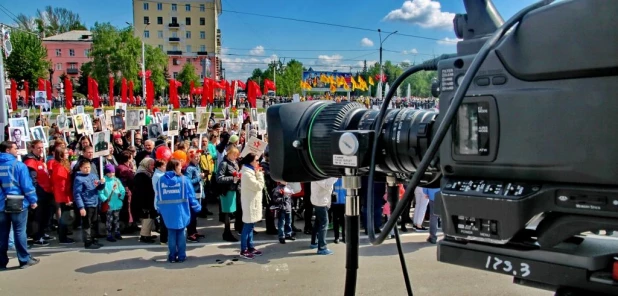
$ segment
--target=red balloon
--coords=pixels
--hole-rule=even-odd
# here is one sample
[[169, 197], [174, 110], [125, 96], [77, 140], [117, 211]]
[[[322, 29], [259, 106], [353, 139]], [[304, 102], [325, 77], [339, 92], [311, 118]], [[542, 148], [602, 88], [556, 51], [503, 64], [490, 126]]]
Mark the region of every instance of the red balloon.
[[168, 147], [164, 146], [157, 148], [155, 155], [157, 160], [169, 161], [172, 156], [172, 152], [171, 151]]
[[154, 107], [152, 110], [152, 112], [153, 114], [157, 112], [160, 112], [160, 109], [158, 107]]

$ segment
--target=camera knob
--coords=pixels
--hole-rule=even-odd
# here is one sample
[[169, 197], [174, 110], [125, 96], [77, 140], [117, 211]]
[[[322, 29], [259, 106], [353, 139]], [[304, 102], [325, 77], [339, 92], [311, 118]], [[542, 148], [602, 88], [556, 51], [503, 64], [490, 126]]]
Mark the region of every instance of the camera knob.
[[358, 152], [359, 144], [357, 137], [352, 133], [347, 132], [343, 134], [342, 134], [339, 140], [339, 150], [340, 150], [342, 154], [350, 156], [350, 155], [354, 155]]

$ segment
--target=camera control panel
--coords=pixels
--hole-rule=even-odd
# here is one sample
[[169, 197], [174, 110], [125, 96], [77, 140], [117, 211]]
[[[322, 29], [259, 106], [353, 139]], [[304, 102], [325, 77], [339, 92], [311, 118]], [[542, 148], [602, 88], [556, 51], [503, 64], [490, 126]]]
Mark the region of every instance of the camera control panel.
[[454, 179], [447, 180], [443, 188], [443, 193], [452, 194], [462, 194], [477, 196], [498, 197], [510, 199], [518, 199], [539, 191], [542, 187], [539, 185], [531, 184], [489, 180], [476, 180]]

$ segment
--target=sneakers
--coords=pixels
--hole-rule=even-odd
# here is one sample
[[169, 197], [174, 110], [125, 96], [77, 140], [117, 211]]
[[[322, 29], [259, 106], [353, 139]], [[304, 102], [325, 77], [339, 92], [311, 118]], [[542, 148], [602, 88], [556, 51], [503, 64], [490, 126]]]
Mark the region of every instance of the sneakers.
[[245, 251], [244, 251], [240, 253], [240, 257], [246, 259], [251, 260], [255, 258], [255, 255], [247, 250]]
[[426, 241], [429, 243], [434, 244], [436, 244], [437, 240], [437, 239], [429, 237]]
[[51, 236], [47, 234], [44, 234], [43, 239], [47, 241], [54, 240], [57, 238]]
[[283, 238], [279, 238], [279, 242], [282, 244], [286, 244], [286, 240]]
[[33, 241], [33, 245], [42, 247], [49, 246], [49, 242], [45, 240], [42, 237], [41, 239]]
[[94, 250], [100, 249], [102, 245], [96, 244], [92, 243], [94, 244], [85, 245], [85, 249]]
[[196, 234], [194, 234], [190, 236], [187, 236], [187, 241], [192, 242], [199, 242], [199, 240]]
[[324, 249], [322, 250], [318, 250], [317, 254], [320, 255], [330, 255], [334, 253], [334, 252], [328, 249]]
[[285, 236], [285, 240], [295, 241], [296, 239], [296, 237], [294, 236]]
[[317, 249], [318, 248], [318, 244], [310, 244], [310, 249]]
[[74, 244], [75, 242], [75, 240], [71, 238], [67, 238], [66, 240], [61, 240], [60, 239], [59, 244], [64, 245]]
[[254, 248], [255, 249], [250, 249], [249, 252], [253, 254], [255, 256], [262, 256], [263, 254], [264, 253], [260, 251]]
[[155, 238], [154, 240], [151, 236], [140, 236], [139, 241], [139, 242], [146, 243], [153, 243], [155, 242]]
[[22, 264], [20, 261], [20, 269], [24, 269], [37, 264], [41, 261], [40, 260], [33, 257], [30, 257], [29, 261]]
[[115, 242], [117, 241], [113, 236], [110, 235], [107, 237], [107, 241], [111, 242]]
[[123, 240], [123, 238], [120, 233], [116, 233], [114, 236], [115, 239], [118, 240]]

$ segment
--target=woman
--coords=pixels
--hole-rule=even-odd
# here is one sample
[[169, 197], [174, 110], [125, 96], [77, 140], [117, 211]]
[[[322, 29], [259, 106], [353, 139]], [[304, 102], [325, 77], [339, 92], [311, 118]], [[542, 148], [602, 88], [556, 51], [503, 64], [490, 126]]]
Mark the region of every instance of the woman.
[[74, 218], [73, 209], [73, 198], [70, 180], [70, 165], [68, 149], [62, 146], [59, 146], [55, 148], [53, 155], [55, 164], [51, 174], [51, 178], [55, 200], [59, 208], [59, 225], [58, 232], [60, 244], [70, 244], [75, 243], [73, 239], [67, 237], [68, 233], [68, 227], [73, 223], [72, 218]]
[[247, 259], [252, 259], [256, 256], [261, 256], [262, 252], [254, 248], [253, 234], [255, 223], [259, 222], [262, 218], [262, 191], [265, 185], [264, 180], [264, 175], [259, 165], [259, 159], [257, 155], [249, 152], [241, 161], [242, 168], [241, 171], [241, 202], [243, 211], [242, 218], [244, 224], [241, 236], [241, 251], [240, 256]]
[[203, 179], [203, 187], [204, 193], [202, 197], [201, 202], [203, 209], [198, 217], [202, 218], [206, 218], [207, 215], [214, 215], [206, 208], [207, 202], [206, 197], [211, 196], [218, 196], [213, 194], [214, 192], [210, 190], [213, 188], [214, 181], [212, 184], [211, 182], [213, 174], [216, 172], [215, 167], [215, 162], [213, 158], [208, 149], [209, 145], [207, 137], [202, 137], [202, 145], [203, 149], [199, 158], [199, 166], [204, 176]]
[[77, 152], [78, 150], [78, 155], [82, 155], [85, 148], [87, 147], [91, 147], [92, 145], [92, 143], [89, 137], [87, 136], [82, 136], [79, 141], [76, 147]]
[[140, 163], [134, 178], [132, 192], [140, 192], [134, 196], [131, 205], [135, 210], [131, 211], [140, 215], [137, 217], [142, 219], [142, 228], [141, 228], [139, 241], [145, 243], [154, 243], [157, 236], [153, 236], [151, 233], [157, 213], [154, 207], [154, 189], [152, 185], [152, 177], [154, 170], [154, 159], [150, 158], [145, 158]]
[[121, 153], [129, 148], [128, 142], [125, 139], [120, 132], [114, 132], [112, 136], [113, 140], [113, 144], [114, 150], [113, 156], [118, 160], [119, 157]]
[[[222, 212], [225, 225], [223, 236], [223, 240], [231, 242], [236, 242], [238, 241], [231, 232], [230, 225], [230, 214], [236, 212], [236, 202], [238, 186], [240, 179], [238, 175], [239, 168], [236, 160], [240, 154], [237, 148], [230, 148], [226, 155], [219, 166], [216, 178], [222, 192], [220, 198], [221, 212]], [[240, 216], [235, 218], [240, 219]]]
[[131, 211], [132, 193], [131, 189], [134, 188], [133, 183], [134, 179], [134, 175], [133, 171], [131, 167], [132, 157], [132, 153], [129, 151], [124, 151], [116, 157], [118, 164], [116, 171], [116, 176], [122, 183], [125, 188], [126, 195], [123, 201], [123, 207], [120, 214], [120, 221], [123, 222], [126, 227], [125, 230], [126, 233], [132, 233], [138, 230], [136, 223], [133, 217], [135, 216]]
[[[202, 184], [202, 180], [204, 176], [199, 166], [200, 155], [195, 149], [191, 149], [188, 156], [189, 162], [184, 172], [185, 177], [189, 180], [195, 193], [197, 199], [200, 204], [203, 197]], [[205, 236], [198, 233], [196, 226], [197, 226], [197, 214], [191, 211], [191, 216], [189, 225], [187, 227], [187, 232], [188, 240], [192, 242], [198, 242], [199, 238], [204, 238]]]

